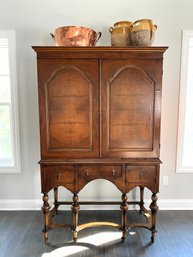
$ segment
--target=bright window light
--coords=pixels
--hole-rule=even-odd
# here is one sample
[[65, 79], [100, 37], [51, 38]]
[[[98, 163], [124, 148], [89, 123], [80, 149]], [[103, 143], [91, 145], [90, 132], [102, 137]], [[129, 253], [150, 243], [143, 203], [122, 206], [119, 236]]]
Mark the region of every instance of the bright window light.
[[177, 156], [177, 160], [176, 171], [179, 172], [193, 172], [193, 103], [193, 45], [193, 31], [185, 30], [183, 33], [182, 47], [181, 68], [180, 91], [179, 113], [178, 128]]
[[20, 162], [19, 135], [18, 116], [17, 93], [16, 65], [15, 40], [15, 35], [14, 31], [0, 31], [0, 173], [19, 172], [20, 170]]
[[106, 244], [117, 240], [121, 240], [122, 233], [120, 232], [102, 232], [87, 237], [78, 239], [78, 242], [75, 244], [64, 246], [59, 248], [55, 250], [50, 253], [45, 253], [41, 256], [44, 257], [63, 257], [72, 256], [72, 254], [78, 253], [84, 251], [89, 250], [89, 243], [93, 248], [93, 246], [100, 247], [100, 245]]

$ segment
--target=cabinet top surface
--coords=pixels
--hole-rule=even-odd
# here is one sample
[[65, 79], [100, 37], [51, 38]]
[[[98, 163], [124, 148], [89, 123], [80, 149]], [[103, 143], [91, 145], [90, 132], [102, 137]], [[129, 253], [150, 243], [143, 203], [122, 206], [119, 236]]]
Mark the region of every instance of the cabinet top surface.
[[72, 58], [74, 55], [77, 59], [77, 56], [87, 58], [95, 58], [93, 57], [105, 58], [111, 56], [111, 57], [115, 56], [126, 57], [130, 56], [135, 55], [145, 56], [150, 55], [153, 57], [162, 57], [163, 53], [167, 50], [168, 47], [164, 46], [142, 47], [117, 47], [105, 46], [83, 47], [69, 47], [47, 46], [32, 46], [32, 47], [37, 54], [37, 57], [41, 58], [42, 57], [48, 57], [49, 55], [50, 58], [57, 57], [61, 58], [66, 57]]

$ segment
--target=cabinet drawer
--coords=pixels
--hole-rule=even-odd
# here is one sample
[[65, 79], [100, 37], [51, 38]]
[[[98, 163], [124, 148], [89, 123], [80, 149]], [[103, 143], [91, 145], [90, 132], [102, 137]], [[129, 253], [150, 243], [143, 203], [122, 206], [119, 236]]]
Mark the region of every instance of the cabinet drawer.
[[122, 175], [122, 169], [121, 165], [80, 165], [78, 173], [78, 177], [88, 177], [97, 178], [114, 177], [121, 177]]
[[156, 170], [156, 166], [127, 166], [126, 169], [126, 182], [156, 182], [157, 173]]
[[74, 167], [69, 165], [65, 165], [67, 166], [50, 166], [44, 167], [44, 177], [48, 183], [55, 183], [53, 182], [60, 183], [73, 183], [74, 181]]

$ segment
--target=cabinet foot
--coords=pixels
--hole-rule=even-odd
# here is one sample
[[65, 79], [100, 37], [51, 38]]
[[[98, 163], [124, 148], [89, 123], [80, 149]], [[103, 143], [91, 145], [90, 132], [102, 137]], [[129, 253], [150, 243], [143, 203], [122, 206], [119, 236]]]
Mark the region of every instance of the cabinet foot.
[[155, 235], [157, 231], [152, 231], [151, 242], [154, 243], [155, 241]]
[[124, 243], [125, 241], [126, 236], [125, 235], [121, 237], [121, 242]]
[[44, 243], [47, 244], [48, 244], [48, 231], [44, 231], [44, 228], [42, 231], [44, 234]]
[[77, 232], [74, 232], [73, 239], [74, 243], [78, 242], [77, 241], [77, 235], [78, 237]]

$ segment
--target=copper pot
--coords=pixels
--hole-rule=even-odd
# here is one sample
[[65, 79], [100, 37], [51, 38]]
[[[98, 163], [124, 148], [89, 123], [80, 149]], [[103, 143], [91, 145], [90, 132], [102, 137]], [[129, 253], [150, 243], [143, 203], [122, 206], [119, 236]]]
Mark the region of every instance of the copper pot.
[[101, 36], [101, 32], [98, 32], [98, 33], [93, 30], [92, 29], [80, 26], [63, 26], [65, 27], [60, 27], [56, 29], [55, 28], [54, 34], [50, 33], [52, 37], [54, 40], [56, 46], [94, 46], [97, 42]]

